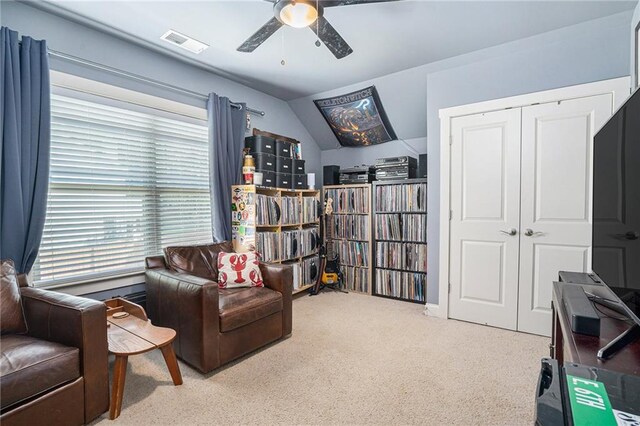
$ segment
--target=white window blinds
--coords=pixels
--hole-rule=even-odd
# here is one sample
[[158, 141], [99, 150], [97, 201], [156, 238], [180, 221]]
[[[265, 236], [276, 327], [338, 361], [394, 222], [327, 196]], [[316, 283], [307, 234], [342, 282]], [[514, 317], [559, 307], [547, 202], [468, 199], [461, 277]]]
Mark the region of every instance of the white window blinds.
[[38, 259], [34, 268], [34, 279], [39, 286], [120, 275], [142, 270], [145, 256], [160, 254], [163, 247], [179, 244], [195, 244], [211, 241], [211, 214], [209, 186], [207, 129], [204, 123], [199, 124], [147, 110], [143, 112], [60, 95], [52, 95], [52, 127], [50, 183], [46, 221]]

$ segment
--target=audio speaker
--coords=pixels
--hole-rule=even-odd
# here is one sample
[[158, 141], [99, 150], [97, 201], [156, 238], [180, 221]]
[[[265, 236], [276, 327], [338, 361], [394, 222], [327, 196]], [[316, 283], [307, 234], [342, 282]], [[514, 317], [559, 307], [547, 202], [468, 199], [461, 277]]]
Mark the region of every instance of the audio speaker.
[[427, 176], [427, 154], [420, 154], [419, 157], [418, 173], [417, 177], [420, 178], [426, 178]]
[[339, 181], [340, 167], [336, 165], [328, 165], [323, 167], [323, 185], [338, 185]]

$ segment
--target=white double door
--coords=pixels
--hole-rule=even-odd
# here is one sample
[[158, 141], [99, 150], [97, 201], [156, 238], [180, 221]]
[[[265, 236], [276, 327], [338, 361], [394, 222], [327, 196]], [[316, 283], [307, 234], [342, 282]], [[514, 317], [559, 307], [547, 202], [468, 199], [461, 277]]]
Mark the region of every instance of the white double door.
[[560, 270], [588, 271], [590, 263], [592, 209], [591, 204], [593, 135], [612, 114], [612, 94], [595, 96], [453, 118], [451, 122], [451, 190], [449, 316], [458, 319], [548, 336], [551, 331], [551, 290]]

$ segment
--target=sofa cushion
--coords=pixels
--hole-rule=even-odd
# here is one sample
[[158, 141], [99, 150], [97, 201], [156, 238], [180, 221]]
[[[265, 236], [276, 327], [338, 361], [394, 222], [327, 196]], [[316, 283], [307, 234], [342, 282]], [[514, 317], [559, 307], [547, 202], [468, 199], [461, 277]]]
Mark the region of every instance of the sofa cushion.
[[218, 280], [219, 288], [259, 287], [264, 287], [262, 276], [260, 269], [260, 256], [256, 251], [242, 253], [232, 253], [220, 252], [218, 258]]
[[0, 378], [1, 410], [24, 400], [43, 393], [80, 377], [79, 349], [23, 335], [2, 335], [0, 339]]
[[0, 334], [13, 333], [25, 333], [27, 329], [24, 317], [17, 275], [14, 264], [12, 260], [0, 260]]
[[220, 243], [203, 245], [187, 246], [178, 246], [168, 247], [164, 249], [165, 255], [169, 268], [177, 272], [181, 272], [218, 282], [218, 269], [217, 265], [218, 255], [221, 252], [233, 252], [233, 247], [232, 242], [226, 241]]
[[219, 289], [219, 304], [220, 332], [226, 332], [231, 331], [256, 321], [283, 310], [282, 294], [264, 287], [252, 287], [249, 288]]

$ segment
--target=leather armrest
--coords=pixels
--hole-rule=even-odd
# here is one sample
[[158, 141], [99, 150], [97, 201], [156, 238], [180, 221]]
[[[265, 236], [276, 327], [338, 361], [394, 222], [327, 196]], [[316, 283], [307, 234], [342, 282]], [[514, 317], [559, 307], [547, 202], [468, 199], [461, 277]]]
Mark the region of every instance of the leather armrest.
[[80, 349], [80, 367], [85, 385], [85, 421], [88, 423], [109, 409], [109, 402], [107, 325], [106, 320], [106, 304], [94, 300], [36, 288], [20, 288], [29, 335], [38, 338], [63, 344]]
[[260, 263], [260, 268], [265, 286], [271, 289], [284, 294], [287, 293], [291, 294], [293, 290], [293, 269], [291, 265], [281, 264], [274, 264]]
[[165, 269], [148, 269], [145, 274], [147, 293], [147, 312], [153, 324], [176, 330], [177, 336], [173, 343], [177, 354], [185, 361], [203, 372], [208, 372], [220, 365], [218, 346], [219, 332], [219, 305], [218, 284], [210, 280]]
[[164, 256], [152, 256], [150, 257], [146, 257], [145, 259], [145, 263], [146, 269], [166, 269], [167, 267], [166, 262]]
[[292, 328], [292, 302], [293, 280], [293, 267], [290, 265], [261, 263], [260, 267], [265, 287], [269, 288], [282, 294], [283, 302], [283, 336], [291, 334]]

